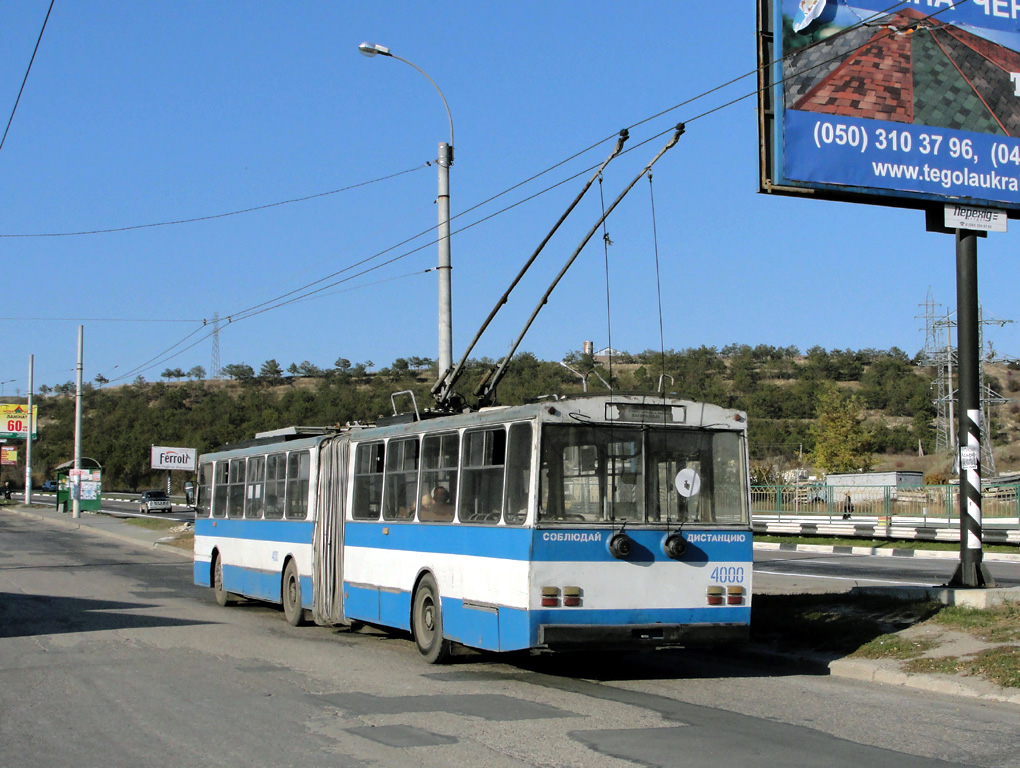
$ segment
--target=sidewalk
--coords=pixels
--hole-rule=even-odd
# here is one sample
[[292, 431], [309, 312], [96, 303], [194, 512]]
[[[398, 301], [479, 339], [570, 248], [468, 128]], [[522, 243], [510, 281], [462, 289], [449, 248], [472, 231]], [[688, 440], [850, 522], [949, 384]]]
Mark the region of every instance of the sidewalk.
[[137, 525], [130, 524], [127, 519], [89, 512], [82, 512], [76, 521], [70, 512], [64, 513], [59, 512], [52, 506], [33, 504], [31, 506], [17, 505], [0, 507], [0, 514], [7, 512], [48, 522], [57, 525], [76, 530], [83, 529], [128, 543], [173, 553], [190, 560], [192, 552], [168, 545], [162, 542], [175, 537], [166, 531], [154, 530]]
[[[844, 658], [823, 662], [803, 654], [786, 654], [767, 647], [752, 645], [744, 649], [747, 655], [771, 662], [787, 662], [792, 665], [821, 666], [826, 668], [831, 676], [883, 684], [898, 685], [939, 693], [1020, 705], [1020, 691], [1000, 687], [981, 679], [944, 675], [907, 674], [899, 671], [894, 661]], [[0, 515], [11, 513], [40, 520], [75, 530], [85, 530], [146, 548], [157, 548], [191, 560], [192, 552], [162, 543], [173, 538], [162, 531], [157, 531], [130, 524], [126, 519], [88, 512], [83, 512], [78, 520], [74, 520], [69, 513], [61, 513], [52, 508], [33, 504], [30, 508], [23, 505], [0, 507]], [[1020, 588], [1014, 588], [1011, 592], [1015, 594]]]

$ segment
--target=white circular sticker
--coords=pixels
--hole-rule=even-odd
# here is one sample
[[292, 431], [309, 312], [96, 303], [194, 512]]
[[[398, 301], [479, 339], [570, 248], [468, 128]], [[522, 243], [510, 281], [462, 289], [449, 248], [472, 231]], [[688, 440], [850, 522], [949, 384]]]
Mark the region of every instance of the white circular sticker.
[[690, 468], [685, 468], [677, 473], [675, 480], [675, 485], [679, 494], [684, 497], [691, 497], [695, 495], [699, 492], [701, 483], [700, 477], [694, 469]]

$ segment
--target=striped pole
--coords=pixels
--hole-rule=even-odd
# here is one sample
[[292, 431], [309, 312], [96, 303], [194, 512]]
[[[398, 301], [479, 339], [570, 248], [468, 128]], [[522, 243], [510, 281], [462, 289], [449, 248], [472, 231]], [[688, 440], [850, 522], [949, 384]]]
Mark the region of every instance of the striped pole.
[[974, 588], [994, 586], [994, 582], [982, 560], [981, 493], [980, 458], [981, 420], [979, 380], [979, 345], [977, 279], [977, 232], [957, 229], [956, 233], [959, 401], [959, 450], [960, 486], [959, 501], [960, 523], [960, 563], [949, 584], [954, 587]]

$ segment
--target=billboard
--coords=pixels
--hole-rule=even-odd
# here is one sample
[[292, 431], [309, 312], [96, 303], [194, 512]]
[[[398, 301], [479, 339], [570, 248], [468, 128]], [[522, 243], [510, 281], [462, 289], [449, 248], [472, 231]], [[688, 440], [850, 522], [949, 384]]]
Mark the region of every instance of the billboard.
[[33, 440], [37, 437], [37, 428], [38, 406], [33, 405], [31, 422], [28, 417], [28, 409], [26, 405], [18, 404], [0, 404], [0, 438], [17, 438], [26, 439], [29, 429], [29, 424], [31, 423]]
[[194, 471], [196, 466], [196, 458], [197, 450], [192, 448], [184, 448], [157, 446], [151, 446], [151, 468], [162, 470], [185, 470]]
[[1001, 209], [1015, 219], [1020, 212], [1020, 0], [806, 0], [759, 0], [759, 101], [761, 156], [761, 191], [927, 209], [950, 203]]

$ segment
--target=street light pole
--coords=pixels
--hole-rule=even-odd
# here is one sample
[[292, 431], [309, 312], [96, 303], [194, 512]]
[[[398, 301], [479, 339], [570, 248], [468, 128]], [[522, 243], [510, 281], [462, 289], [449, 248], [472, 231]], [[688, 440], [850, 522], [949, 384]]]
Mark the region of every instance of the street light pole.
[[451, 273], [449, 168], [453, 165], [454, 149], [454, 133], [452, 115], [445, 97], [436, 82], [423, 70], [413, 63], [392, 53], [384, 46], [366, 42], [359, 45], [359, 52], [368, 57], [380, 55], [404, 62], [426, 77], [440, 95], [449, 120], [450, 142], [439, 142], [437, 166], [438, 172], [438, 194], [437, 198], [438, 216], [437, 238], [438, 244], [438, 357], [437, 366], [438, 380], [442, 380], [452, 366], [452, 288]]

